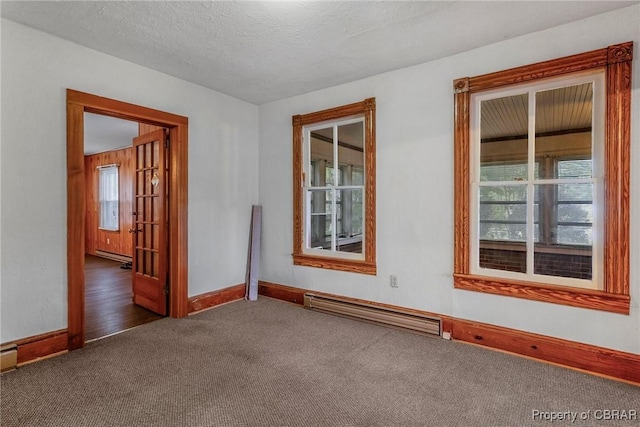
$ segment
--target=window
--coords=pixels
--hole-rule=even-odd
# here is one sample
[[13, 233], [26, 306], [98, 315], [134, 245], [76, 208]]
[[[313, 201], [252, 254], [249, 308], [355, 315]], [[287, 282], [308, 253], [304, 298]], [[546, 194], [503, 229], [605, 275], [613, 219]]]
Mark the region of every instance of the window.
[[293, 256], [294, 264], [370, 274], [376, 274], [375, 251], [375, 99], [371, 98], [357, 103], [318, 112], [293, 117], [294, 175], [294, 243]]
[[98, 166], [99, 174], [99, 228], [104, 230], [115, 231], [119, 231], [119, 190], [118, 165]]
[[629, 314], [629, 216], [630, 86], [632, 46], [630, 42], [586, 53], [495, 73], [454, 81], [455, 99], [455, 172], [456, 176], [454, 285], [456, 288]]
[[593, 209], [595, 201], [602, 200], [603, 183], [604, 123], [604, 70], [564, 76], [471, 94], [470, 140], [471, 146], [471, 254], [471, 272], [475, 274], [602, 290], [602, 281], [598, 274], [602, 271], [602, 239], [593, 240], [593, 235], [602, 236], [602, 215]]

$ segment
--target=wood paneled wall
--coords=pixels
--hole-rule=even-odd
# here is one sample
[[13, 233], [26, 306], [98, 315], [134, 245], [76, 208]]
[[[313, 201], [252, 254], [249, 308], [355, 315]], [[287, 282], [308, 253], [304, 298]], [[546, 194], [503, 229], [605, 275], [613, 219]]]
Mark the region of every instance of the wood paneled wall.
[[[134, 174], [133, 163], [133, 150], [131, 146], [127, 148], [85, 156], [86, 202], [86, 218], [85, 249], [86, 253], [95, 255], [97, 250], [108, 252], [129, 257], [133, 256], [133, 240], [131, 235], [128, 231], [132, 226], [133, 196], [133, 178]], [[119, 197], [120, 201], [119, 212], [119, 231], [108, 231], [98, 229], [99, 219], [98, 166], [113, 164], [119, 165]]]

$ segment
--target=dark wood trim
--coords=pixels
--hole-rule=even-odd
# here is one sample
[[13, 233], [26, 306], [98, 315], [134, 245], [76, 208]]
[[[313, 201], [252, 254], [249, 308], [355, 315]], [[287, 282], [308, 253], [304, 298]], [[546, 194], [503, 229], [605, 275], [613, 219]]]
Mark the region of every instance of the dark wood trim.
[[67, 260], [68, 294], [68, 347], [72, 349], [81, 348], [84, 344], [84, 294], [85, 290], [84, 275], [84, 267], [86, 220], [85, 216], [86, 206], [86, 195], [84, 165], [84, 111], [82, 105], [67, 102]]
[[393, 309], [413, 312], [419, 315], [442, 318], [442, 331], [450, 333], [453, 340], [481, 345], [492, 349], [509, 352], [515, 355], [528, 357], [540, 361], [553, 363], [567, 368], [576, 369], [592, 374], [603, 376], [618, 380], [640, 384], [640, 355], [609, 349], [602, 347], [487, 324], [419, 310], [309, 290], [267, 282], [260, 282], [259, 291], [261, 295], [301, 304], [305, 293], [310, 292], [315, 294], [336, 297], [357, 303], [363, 303]]
[[[469, 235], [470, 231], [469, 216], [469, 188], [470, 184], [468, 179], [462, 179], [469, 176], [469, 163], [470, 159], [469, 146], [469, 127], [470, 115], [469, 111], [470, 97], [468, 90], [456, 90], [454, 97], [454, 185], [454, 272], [469, 273]], [[454, 83], [454, 88], [463, 88], [468, 87], [468, 79], [462, 79]]]
[[469, 78], [469, 83], [468, 90], [472, 92], [482, 91], [515, 84], [523, 83], [546, 78], [556, 77], [562, 75], [607, 66], [607, 48], [602, 48], [597, 50], [523, 66], [473, 77]]
[[77, 91], [67, 88], [67, 257], [68, 279], [68, 333], [70, 350], [81, 348], [84, 344], [84, 247], [85, 219], [84, 214], [85, 204], [84, 159], [81, 164], [79, 159], [84, 157], [84, 112], [90, 112], [153, 125], [169, 128], [171, 137], [169, 171], [170, 177], [169, 182], [171, 198], [169, 216], [169, 226], [170, 230], [169, 243], [171, 249], [169, 257], [169, 316], [174, 317], [182, 317], [188, 314], [187, 236], [188, 204], [187, 200], [188, 158], [188, 118], [181, 116]]
[[83, 105], [84, 111], [143, 123], [163, 127], [171, 127], [181, 125], [185, 126], [188, 125], [188, 118], [186, 117], [125, 102], [95, 95], [70, 89], [67, 89], [67, 103]]
[[[292, 255], [294, 265], [331, 269], [358, 273], [375, 275], [377, 270], [376, 265], [376, 141], [376, 109], [375, 98], [369, 98], [360, 102], [302, 115], [296, 115], [292, 117], [293, 134], [293, 248]], [[303, 188], [304, 184], [302, 158], [302, 130], [303, 126], [329, 120], [334, 120], [354, 115], [364, 115], [365, 125], [364, 145], [366, 186], [365, 203], [366, 216], [365, 221], [364, 260], [350, 260], [339, 258], [307, 255], [303, 254], [304, 240], [304, 225]]]
[[188, 308], [189, 314], [191, 314], [229, 302], [243, 299], [245, 296], [246, 284], [239, 284], [234, 286], [191, 297], [188, 300]]
[[375, 275], [377, 274], [377, 268], [375, 263], [369, 263], [365, 261], [344, 259], [338, 258], [333, 258], [299, 254], [293, 254], [294, 265], [331, 269], [364, 274]]
[[453, 326], [453, 340], [477, 344], [487, 347], [552, 363], [638, 384], [640, 384], [640, 355], [633, 354], [591, 345], [526, 332], [462, 319], [455, 319]]
[[66, 329], [55, 331], [21, 339], [14, 342], [17, 346], [17, 362], [18, 366], [22, 365], [55, 355], [59, 353], [66, 352], [68, 349], [69, 337]]
[[458, 289], [510, 296], [519, 298], [583, 308], [594, 309], [628, 315], [630, 308], [630, 295], [616, 294], [601, 291], [560, 286], [541, 286], [537, 283], [502, 279], [496, 279], [489, 277], [470, 275], [454, 274], [454, 287]]
[[605, 153], [605, 218], [604, 269], [605, 291], [615, 294], [629, 295], [630, 254], [629, 249], [630, 211], [629, 207], [630, 191], [631, 101], [632, 43], [609, 47], [609, 58], [612, 62], [607, 68], [606, 120]]
[[[629, 252], [630, 215], [629, 210], [631, 92], [632, 41], [589, 52], [474, 77], [454, 80], [454, 171], [455, 175], [454, 206], [454, 284], [456, 288], [580, 307], [628, 314], [630, 305], [629, 284], [630, 257]], [[470, 273], [470, 224], [469, 220], [470, 178], [470, 138], [469, 134], [470, 94], [498, 87], [601, 68], [606, 70], [605, 176], [604, 271], [604, 291], [594, 292], [577, 288], [568, 288], [549, 285], [475, 276]]]
[[184, 124], [170, 128], [169, 191], [170, 196], [169, 209], [169, 245], [170, 249], [169, 280], [170, 293], [169, 308], [170, 316], [179, 318], [188, 315], [188, 294], [187, 290], [188, 278], [188, 125]]
[[263, 281], [259, 281], [259, 285], [258, 289], [259, 295], [261, 295], [297, 304], [302, 305], [304, 304], [304, 294], [306, 291], [301, 289], [277, 284]]

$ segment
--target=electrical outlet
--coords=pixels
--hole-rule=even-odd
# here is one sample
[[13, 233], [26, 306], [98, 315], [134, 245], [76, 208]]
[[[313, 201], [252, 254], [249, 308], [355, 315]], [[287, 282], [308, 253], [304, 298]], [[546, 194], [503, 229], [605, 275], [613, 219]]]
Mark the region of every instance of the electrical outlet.
[[390, 286], [394, 288], [398, 288], [398, 279], [396, 275], [390, 275]]

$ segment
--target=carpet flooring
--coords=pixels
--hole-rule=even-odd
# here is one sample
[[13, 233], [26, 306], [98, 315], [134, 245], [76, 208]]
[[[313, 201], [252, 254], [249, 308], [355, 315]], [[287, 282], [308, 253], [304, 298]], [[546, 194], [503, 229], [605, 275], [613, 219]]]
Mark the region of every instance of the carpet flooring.
[[[167, 318], [88, 344], [84, 349], [19, 368], [0, 377], [1, 421], [2, 427], [51, 426], [366, 426], [533, 426], [556, 425], [598, 426], [639, 426], [640, 387], [481, 348], [305, 310], [301, 307], [260, 296], [257, 302], [237, 301], [182, 319]], [[636, 419], [617, 420], [605, 419], [606, 410], [626, 411], [627, 417], [636, 410]]]

